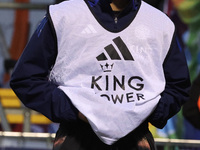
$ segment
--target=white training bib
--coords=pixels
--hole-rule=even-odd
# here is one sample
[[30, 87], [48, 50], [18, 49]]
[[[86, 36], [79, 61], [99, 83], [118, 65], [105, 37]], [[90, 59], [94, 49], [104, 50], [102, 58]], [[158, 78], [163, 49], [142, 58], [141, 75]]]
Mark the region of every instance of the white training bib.
[[165, 84], [165, 80], [162, 65], [165, 58], [169, 50], [174, 29], [173, 23], [162, 13], [158, 10], [143, 2], [136, 16], [132, 22], [127, 28], [120, 32], [116, 33], [111, 32], [102, 27], [95, 18], [83, 0], [70, 0], [57, 5], [50, 6], [50, 13], [57, 36], [58, 48], [58, 55], [54, 66], [50, 74], [49, 79], [59, 85], [59, 88], [64, 91], [71, 100], [75, 107], [87, 117], [92, 128], [98, 137], [105, 143], [110, 145], [126, 135], [136, 128], [149, 116], [156, 106], [160, 98], [160, 93], [164, 90]]

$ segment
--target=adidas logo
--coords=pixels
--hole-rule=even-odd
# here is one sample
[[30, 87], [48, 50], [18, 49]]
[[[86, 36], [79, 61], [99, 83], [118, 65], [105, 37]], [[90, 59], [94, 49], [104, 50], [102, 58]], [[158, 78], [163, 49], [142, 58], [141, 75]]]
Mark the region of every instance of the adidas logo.
[[90, 24], [89, 23], [85, 29], [84, 27], [84, 30], [80, 33], [83, 34], [90, 34], [97, 33], [97, 32], [94, 27]]
[[[105, 50], [106, 51], [102, 53], [95, 58], [99, 61], [113, 60], [121, 60], [123, 59], [129, 61], [134, 61], [134, 60], [129, 50], [126, 45], [121, 38], [122, 37], [118, 37], [114, 39], [113, 40], [113, 41], [117, 47], [120, 53], [120, 55], [118, 52], [112, 44], [109, 45], [104, 48]], [[100, 64], [101, 68], [104, 72], [111, 72], [113, 68], [114, 64], [108, 64], [107, 62], [104, 64]], [[105, 53], [107, 53], [107, 57], [106, 55]]]

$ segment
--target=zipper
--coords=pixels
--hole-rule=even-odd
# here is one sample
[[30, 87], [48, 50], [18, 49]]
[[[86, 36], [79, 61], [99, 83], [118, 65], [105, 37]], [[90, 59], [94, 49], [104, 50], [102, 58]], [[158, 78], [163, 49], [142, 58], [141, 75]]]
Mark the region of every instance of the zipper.
[[117, 11], [113, 11], [113, 18], [116, 25], [118, 23], [118, 19], [121, 14], [121, 12]]
[[115, 16], [114, 21], [116, 25], [118, 22], [118, 17]]

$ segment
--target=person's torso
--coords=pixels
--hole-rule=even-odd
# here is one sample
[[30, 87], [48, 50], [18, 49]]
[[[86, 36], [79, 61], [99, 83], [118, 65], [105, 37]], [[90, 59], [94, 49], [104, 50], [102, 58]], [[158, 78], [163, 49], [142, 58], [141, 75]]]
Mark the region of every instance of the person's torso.
[[[165, 84], [165, 79], [162, 64], [168, 52], [173, 34], [174, 26], [165, 15], [161, 13], [157, 10], [143, 2], [137, 14], [133, 19], [130, 25], [120, 32], [111, 32], [102, 26], [96, 19], [84, 1], [80, 0], [65, 1], [63, 4], [50, 7], [50, 12], [57, 36], [58, 48], [58, 55], [54, 66], [50, 75], [50, 80], [57, 83], [60, 87], [69, 97], [74, 105], [88, 118], [97, 134], [100, 137], [108, 143], [112, 143], [115, 139], [125, 135], [139, 125], [154, 109], [160, 98], [160, 93], [164, 90]], [[119, 127], [124, 126], [124, 131], [115, 132]], [[119, 122], [120, 118], [130, 125], [125, 125]], [[113, 130], [108, 133], [106, 129], [112, 126]], [[107, 124], [101, 123], [106, 120]], [[98, 113], [104, 111], [103, 115]], [[100, 121], [96, 119], [101, 117]]]

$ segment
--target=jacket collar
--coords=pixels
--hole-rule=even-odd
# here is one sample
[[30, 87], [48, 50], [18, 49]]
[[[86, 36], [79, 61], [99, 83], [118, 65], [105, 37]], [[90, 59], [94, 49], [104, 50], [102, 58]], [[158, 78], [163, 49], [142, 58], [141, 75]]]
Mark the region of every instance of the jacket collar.
[[[110, 3], [113, 1], [111, 0], [88, 0], [88, 4], [89, 3], [91, 7], [93, 7], [98, 4], [105, 10], [110, 11], [111, 7], [110, 9]], [[134, 9], [132, 10], [137, 10], [138, 9], [141, 2], [141, 0], [130, 0], [130, 4], [125, 8], [126, 11], [130, 10]]]

